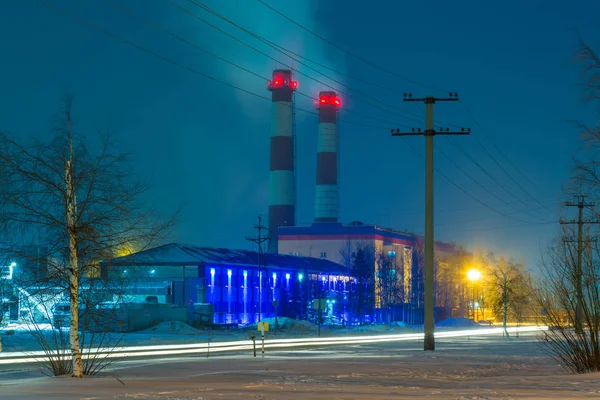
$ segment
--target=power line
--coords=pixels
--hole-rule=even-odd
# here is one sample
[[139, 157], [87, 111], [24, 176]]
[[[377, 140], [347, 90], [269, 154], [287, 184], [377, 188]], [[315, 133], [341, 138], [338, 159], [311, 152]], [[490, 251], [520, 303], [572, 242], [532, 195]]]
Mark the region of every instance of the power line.
[[[290, 50], [267, 39], [245, 28], [219, 13], [202, 2], [198, 0], [189, 0], [187, 1], [201, 8], [253, 37], [282, 54], [315, 72], [334, 82], [376, 102], [397, 110], [402, 113], [418, 118], [417, 122], [420, 122], [421, 117], [414, 113], [404, 110], [397, 106], [384, 102], [377, 98], [352, 88], [348, 85], [308, 65], [302, 61], [290, 55], [295, 53]], [[353, 96], [325, 83], [318, 80], [296, 69], [295, 71], [313, 80], [350, 97], [354, 97]], [[365, 103], [377, 108], [381, 108], [372, 104], [359, 99]], [[337, 73], [341, 71], [329, 68], [331, 70]], [[293, 66], [285, 65], [288, 67], [293, 69]], [[403, 117], [405, 118], [415, 120], [414, 118]], [[388, 109], [382, 111], [390, 112]]]
[[[258, 49], [250, 44], [207, 21], [195, 13], [178, 4], [172, 0], [167, 0], [172, 5], [203, 23], [227, 36], [250, 49], [290, 69], [307, 78], [332, 89], [351, 98], [358, 100], [370, 106], [399, 117], [418, 122], [421, 122], [422, 117], [385, 102], [377, 98], [354, 89], [351, 90], [380, 104], [399, 111], [395, 112], [377, 105], [344, 91], [305, 73], [294, 67]], [[275, 44], [255, 33], [243, 27], [201, 2], [196, 0], [188, 0], [188, 2], [221, 19], [222, 20], [262, 42], [276, 51], [334, 82], [345, 87], [349, 86], [330, 76], [323, 73], [318, 70], [313, 68], [300, 60], [287, 54], [288, 50], [281, 46]], [[407, 116], [398, 114], [398, 112], [409, 115]]]
[[[436, 167], [434, 167], [435, 171], [445, 178], [446, 180], [460, 191], [477, 202], [478, 203], [488, 209], [500, 215], [505, 217], [522, 223], [529, 224], [537, 224], [534, 222], [528, 221], [515, 218], [494, 208], [490, 206], [484, 202], [461, 187], [440, 170]], [[409, 147], [414, 152], [422, 158], [425, 157], [419, 153], [408, 141], [403, 138], [401, 138]]]
[[268, 97], [255, 93], [217, 78], [177, 62], [159, 54], [139, 45], [103, 29], [73, 14], [72, 14], [57, 6], [49, 3], [45, 0], [37, 0], [44, 5], [57, 11], [62, 14], [71, 18], [91, 28], [127, 45], [134, 47], [144, 52], [195, 74], [230, 87], [256, 97], [272, 101]]
[[[501, 217], [499, 216], [486, 216], [488, 217], [469, 219], [465, 220], [464, 218], [459, 221], [453, 221], [437, 224], [436, 227], [451, 225], [453, 225], [483, 221]], [[544, 207], [538, 207], [528, 210], [519, 210], [515, 212], [510, 213], [510, 215], [516, 215], [524, 213], [529, 212], [547, 209], [548, 206]], [[534, 223], [556, 223], [556, 220], [543, 220]]]
[[[372, 62], [343, 48], [335, 43], [322, 36], [289, 17], [262, 0], [256, 0], [261, 4], [300, 28], [328, 44], [349, 55], [375, 68], [402, 79], [410, 82], [433, 90], [444, 91], [442, 89], [421, 83], [398, 74]], [[482, 144], [476, 136], [476, 139], [488, 154], [513, 182], [527, 195], [535, 201], [537, 201], [535, 197], [533, 196], [515, 180]], [[515, 167], [493, 142], [492, 143], [497, 151], [506, 159], [509, 164], [533, 186], [539, 190], [539, 187], [526, 177], [519, 169]], [[462, 105], [469, 114], [481, 131], [487, 136], [481, 124], [475, 119], [473, 115], [468, 109], [465, 104], [461, 102]], [[445, 125], [453, 126], [450, 123]], [[488, 136], [488, 140], [492, 140]]]
[[[111, 0], [102, 0], [105, 2], [118, 9], [160, 31], [169, 35], [178, 40], [219, 60], [261, 79], [268, 80], [269, 78], [261, 75], [238, 64], [216, 54], [182, 37], [139, 15], [120, 5]], [[350, 110], [346, 110], [350, 113], [353, 113], [364, 118], [374, 120], [388, 124], [391, 122]], [[308, 98], [314, 100], [313, 96], [298, 91], [297, 94]]]
[[[512, 175], [508, 173], [508, 172], [504, 167], [490, 151], [486, 148], [478, 137], [478, 136], [474, 135], [476, 141], [480, 146], [487, 154], [505, 174], [512, 181], [517, 185], [517, 187], [533, 200], [537, 202], [536, 198], [518, 182], [514, 179]], [[542, 204], [538, 202], [538, 204]]]
[[[478, 209], [487, 208], [487, 204], [486, 206], [476, 205], [478, 206], [462, 207], [458, 208], [444, 209], [436, 211], [436, 214], [442, 214], [459, 212], [466, 211], [471, 211], [474, 209]], [[378, 215], [394, 216], [398, 217], [399, 216], [404, 216], [419, 215], [423, 213], [419, 211], [403, 213], [391, 213], [387, 212]], [[546, 206], [533, 209], [534, 210], [546, 209], [553, 206], [551, 204]], [[542, 197], [541, 200], [545, 200], [555, 197], [553, 196]], [[514, 206], [516, 203], [510, 203], [510, 206]], [[526, 212], [531, 210], [523, 210], [519, 212]], [[490, 218], [496, 218], [500, 216], [498, 216]], [[501, 204], [497, 206], [502, 206]]]
[[559, 222], [557, 221], [550, 221], [546, 222], [526, 223], [522, 224], [505, 226], [497, 227], [475, 228], [471, 229], [453, 229], [453, 232], [462, 232], [481, 231], [485, 231], [498, 230], [518, 228], [529, 227], [533, 225], [544, 225], [555, 224]]
[[[478, 162], [461, 146], [455, 141], [453, 137], [448, 136], [448, 138], [454, 146], [491, 179], [499, 186], [510, 195], [522, 204], [527, 205], [523, 200], [518, 197], [503, 184], [497, 179], [486, 169]], [[445, 154], [442, 150], [438, 148], [438, 151], [447, 159], [457, 168], [461, 171], [474, 182], [481, 187], [487, 192], [498, 198], [502, 202], [518, 210], [519, 209], [512, 205], [505, 200], [495, 195], [488, 189], [475, 179], [469, 174], [461, 167], [450, 157]], [[536, 198], [532, 199], [541, 205], [541, 203]], [[416, 103], [414, 103], [416, 107]]]
[[[273, 46], [280, 48], [293, 55], [309, 62], [320, 67], [328, 70], [335, 73], [353, 80], [375, 87], [379, 89], [390, 91], [399, 94], [404, 92], [400, 89], [399, 89], [385, 85], [381, 85], [377, 83], [366, 80], [339, 70], [337, 70], [326, 65], [286, 48], [264, 38], [261, 39], [266, 42], [267, 42]], [[325, 75], [320, 72], [318, 73]]]
[[[465, 150], [452, 138], [450, 138], [451, 143], [474, 164], [488, 176], [492, 180], [506, 192], [518, 201], [524, 204], [524, 201], [507, 188], [505, 185], [492, 175], [488, 170], [483, 167]], [[534, 201], [541, 205], [537, 199], [530, 195], [533, 201]], [[486, 150], [487, 154], [492, 158], [494, 157]], [[480, 144], [479, 140], [476, 135], [473, 135]]]
[[[173, 60], [133, 42], [114, 34], [75, 15], [55, 5], [49, 3], [45, 0], [37, 0], [47, 7], [53, 9], [63, 15], [72, 19], [120, 42], [128, 45], [185, 70], [194, 74], [222, 84], [234, 89], [264, 100], [271, 102], [271, 98], [251, 91], [225, 81]], [[387, 130], [387, 127], [378, 126], [352, 121], [345, 119], [340, 119], [340, 121], [348, 123], [357, 126], [381, 130]], [[314, 115], [318, 115], [318, 112], [307, 110], [296, 106], [297, 110]]]
[[[164, 56], [135, 43], [123, 38], [93, 24], [55, 5], [49, 3], [45, 0], [37, 0], [47, 7], [53, 9], [63, 15], [72, 19], [120, 42], [128, 45], [185, 70], [194, 74], [222, 84], [245, 93], [264, 100], [271, 101], [269, 97], [258, 94], [202, 72]], [[436, 169], [442, 176], [461, 191], [469, 196], [485, 207], [501, 215], [506, 216], [505, 214], [498, 211], [483, 202], [469, 193], [454, 182], [447, 175]], [[380, 130], [388, 128], [341, 119], [339, 120], [353, 125]], [[413, 152], [422, 157], [422, 156], [409, 142], [405, 142]], [[296, 108], [300, 111], [310, 114], [317, 115], [316, 112], [300, 108]], [[521, 220], [509, 217], [510, 218], [522, 222]]]
[[509, 165], [520, 174], [523, 178], [527, 180], [527, 182], [539, 191], [542, 190], [531, 180], [518, 168], [513, 164], [510, 160], [500, 149], [495, 143], [472, 113], [465, 103], [461, 100], [461, 104], [467, 113], [473, 120], [487, 139], [492, 143], [492, 145], [501, 156], [506, 160]]
[[515, 206], [509, 203], [505, 200], [501, 198], [496, 196], [493, 192], [483, 185], [477, 180], [468, 173], [450, 157], [441, 149], [438, 146], [437, 150], [440, 154], [450, 162], [466, 176], [472, 180], [472, 181], [491, 195], [495, 197], [503, 203], [517, 210], [519, 210]]
[[281, 12], [262, 0], [256, 0], [260, 3], [274, 12], [300, 28], [323, 41], [328, 44], [370, 66], [391, 75], [412, 83], [429, 89], [447, 93], [448, 91], [429, 85], [422, 83], [389, 70], [345, 49], [333, 42], [311, 30]]

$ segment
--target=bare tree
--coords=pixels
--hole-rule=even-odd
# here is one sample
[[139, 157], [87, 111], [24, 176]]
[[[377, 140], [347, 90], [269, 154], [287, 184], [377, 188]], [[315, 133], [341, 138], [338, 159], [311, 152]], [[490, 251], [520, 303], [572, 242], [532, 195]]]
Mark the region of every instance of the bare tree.
[[402, 302], [403, 281], [402, 276], [402, 270], [399, 271], [395, 258], [390, 257], [388, 254], [379, 253], [374, 257], [377, 264], [376, 282], [379, 307], [383, 310], [385, 310], [386, 320], [389, 323], [393, 322], [393, 309]]
[[373, 315], [375, 304], [375, 266], [376, 256], [374, 246], [366, 244], [356, 244], [351, 254], [351, 264], [350, 273], [353, 279], [350, 283], [352, 287], [352, 295], [348, 299], [348, 310], [352, 320], [358, 320], [359, 324], [364, 324], [364, 315]]
[[548, 247], [543, 256], [542, 271], [543, 278], [540, 283], [540, 287], [536, 297], [537, 303], [543, 308], [542, 317], [542, 322], [551, 328], [544, 332], [542, 343], [546, 350], [567, 370], [578, 373], [600, 371], [600, 289], [600, 277], [598, 261], [599, 249], [596, 243], [589, 251], [585, 251], [582, 265], [583, 283], [581, 291], [582, 296], [580, 300], [584, 330], [574, 329], [574, 323], [577, 317], [577, 283], [581, 278], [577, 265], [576, 244], [563, 240], [571, 233], [565, 228], [562, 234], [555, 240], [554, 244]]
[[[600, 196], [600, 160], [598, 160], [598, 155], [600, 151], [600, 126], [596, 118], [595, 125], [591, 125], [577, 121], [571, 121], [577, 126], [581, 132], [581, 138], [584, 145], [580, 154], [575, 160], [575, 171], [574, 178], [571, 183], [574, 188], [580, 192], [583, 190], [587, 191], [590, 196], [598, 199]], [[583, 38], [578, 33], [578, 48], [573, 59], [581, 66], [581, 83], [583, 90], [583, 101], [589, 103], [595, 107], [598, 118], [600, 115], [600, 58], [596, 52], [584, 42]], [[597, 217], [600, 216], [598, 211], [594, 210]]]
[[[63, 288], [68, 295], [70, 310], [69, 338], [72, 375], [81, 378], [84, 373], [79, 333], [79, 312], [82, 299], [81, 279], [98, 277], [98, 261], [112, 258], [122, 246], [133, 245], [143, 250], [165, 234], [173, 219], [162, 221], [156, 212], [142, 202], [148, 185], [135, 180], [129, 156], [114, 149], [111, 135], [99, 135], [99, 141], [94, 145], [91, 138], [76, 134], [72, 119], [72, 100], [68, 99], [51, 138], [47, 140], [36, 139], [23, 143], [5, 134], [1, 136], [0, 172], [4, 190], [0, 194], [0, 230], [12, 233], [0, 238], [5, 253], [42, 263], [46, 268], [47, 276], [43, 282], [37, 282], [39, 287], [57, 286]], [[24, 243], [36, 243], [49, 250], [44, 258], [20, 250]]]
[[[580, 253], [579, 244], [569, 240], [575, 235], [572, 229], [564, 227], [556, 239], [544, 252], [542, 266], [543, 274], [537, 299], [538, 304], [543, 308], [543, 322], [552, 328], [544, 333], [542, 344], [564, 368], [572, 372], [582, 373], [600, 370], [600, 292], [599, 288], [600, 282], [598, 259], [599, 251], [597, 242], [591, 240], [595, 232], [589, 226], [585, 234], [585, 249]], [[575, 173], [570, 183], [572, 189], [577, 190], [578, 194], [587, 194], [591, 200], [600, 200], [600, 161], [598, 157], [600, 146], [600, 127], [596, 120], [595, 125], [591, 126], [577, 121], [584, 145], [583, 150], [575, 160]], [[600, 59], [595, 51], [585, 43], [579, 34], [579, 44], [574, 58], [581, 68], [581, 80], [585, 102], [592, 103], [597, 113], [596, 117], [600, 116]], [[594, 212], [598, 218], [597, 208]]]
[[519, 322], [522, 318], [523, 312], [530, 303], [530, 299], [533, 292], [530, 283], [529, 276], [522, 263], [518, 263], [513, 259], [507, 260], [503, 257], [498, 258], [491, 252], [482, 258], [481, 262], [485, 269], [485, 278], [487, 286], [487, 293], [488, 301], [491, 306], [494, 315], [501, 317], [505, 335], [509, 336], [507, 328], [507, 321], [513, 321]]

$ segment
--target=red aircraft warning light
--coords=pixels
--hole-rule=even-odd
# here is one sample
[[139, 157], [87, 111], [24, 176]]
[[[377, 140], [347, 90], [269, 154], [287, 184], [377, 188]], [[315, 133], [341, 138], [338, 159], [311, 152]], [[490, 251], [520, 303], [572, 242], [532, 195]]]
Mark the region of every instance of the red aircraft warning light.
[[296, 90], [298, 86], [298, 82], [293, 80], [292, 79], [292, 72], [289, 70], [273, 70], [272, 80], [267, 82], [267, 87], [269, 90], [280, 89], [288, 88], [292, 90]]
[[341, 101], [339, 97], [337, 96], [335, 92], [321, 92], [319, 98], [319, 100], [315, 103], [317, 104], [317, 108], [320, 108], [320, 106], [332, 105], [336, 108], [342, 107], [341, 106]]

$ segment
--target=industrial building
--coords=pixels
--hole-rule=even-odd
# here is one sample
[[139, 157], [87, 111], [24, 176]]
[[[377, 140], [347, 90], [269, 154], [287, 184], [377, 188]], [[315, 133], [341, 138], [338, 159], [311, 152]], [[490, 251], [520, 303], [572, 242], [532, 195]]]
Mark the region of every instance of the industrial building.
[[[401, 318], [419, 322], [422, 311], [422, 297], [423, 237], [373, 225], [367, 225], [357, 222], [347, 225], [340, 223], [322, 223], [316, 222], [309, 226], [289, 227], [280, 227], [278, 231], [279, 252], [285, 254], [303, 257], [316, 257], [333, 261], [347, 267], [349, 275], [353, 274], [352, 268], [357, 252], [366, 249], [371, 255], [371, 266], [374, 277], [375, 308], [392, 307], [401, 314]], [[454, 243], [435, 242], [435, 252], [437, 261], [436, 270], [457, 269], [460, 248]], [[436, 313], [440, 318], [454, 314], [460, 315], [460, 305], [451, 305], [438, 301]], [[395, 300], [390, 304], [381, 299], [384, 284], [393, 285], [398, 288], [394, 291]], [[387, 267], [385, 273], [392, 273], [396, 282], [392, 282], [389, 277], [383, 283], [380, 269], [384, 263]], [[452, 279], [455, 274], [444, 272], [443, 279]], [[450, 282], [440, 282], [439, 287], [445, 284], [451, 287]], [[410, 318], [406, 317], [408, 308], [411, 314]]]
[[212, 314], [212, 322], [218, 324], [247, 324], [275, 315], [301, 319], [311, 319], [313, 312], [312, 299], [329, 299], [331, 306], [323, 312], [331, 318], [336, 314], [333, 306], [349, 280], [345, 267], [325, 259], [260, 253], [251, 251], [201, 247], [175, 243], [165, 245], [111, 260], [102, 264], [102, 277], [114, 282], [122, 280], [127, 287], [127, 301], [143, 302], [150, 298], [159, 303], [171, 304], [178, 307], [187, 307], [189, 323], [195, 323], [201, 313], [205, 316]]
[[[313, 225], [296, 227], [296, 178], [294, 94], [298, 86], [290, 70], [275, 69], [267, 86], [272, 98], [271, 117], [268, 210], [268, 228], [271, 239], [266, 253], [241, 250], [203, 247], [173, 243], [106, 261], [101, 264], [101, 280], [127, 289], [126, 302], [163, 305], [172, 307], [187, 310], [188, 322], [208, 321], [221, 324], [249, 324], [266, 317], [278, 316], [315, 320], [316, 308], [325, 313], [325, 320], [331, 323], [350, 323], [385, 320], [381, 309], [394, 310], [394, 318], [418, 325], [423, 309], [422, 238], [409, 233], [357, 222], [345, 225], [339, 221], [340, 211], [339, 177], [340, 165], [340, 140], [337, 115], [342, 102], [335, 91], [321, 91], [315, 103], [318, 116], [316, 182]], [[436, 270], [454, 268], [459, 250], [454, 243], [435, 242]], [[16, 293], [16, 286], [11, 283], [16, 263], [0, 268], [1, 293]], [[13, 295], [0, 303], [0, 312], [10, 310], [10, 318], [14, 319], [18, 313], [18, 297]], [[368, 248], [372, 257], [362, 268], [369, 271], [358, 271], [354, 264], [357, 253]], [[359, 311], [350, 304], [366, 291], [374, 294], [361, 300], [366, 307]], [[437, 301], [443, 315], [454, 313], [454, 305]], [[387, 282], [399, 287], [391, 299], [385, 294]], [[42, 278], [43, 271], [31, 267], [28, 275], [33, 280]], [[393, 279], [382, 276], [384, 266]], [[442, 287], [436, 280], [436, 291]]]

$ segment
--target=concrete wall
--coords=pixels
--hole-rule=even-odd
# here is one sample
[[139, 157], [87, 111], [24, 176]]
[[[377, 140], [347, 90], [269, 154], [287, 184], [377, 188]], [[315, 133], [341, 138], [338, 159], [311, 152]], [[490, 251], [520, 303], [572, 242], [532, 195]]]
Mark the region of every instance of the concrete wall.
[[173, 321], [187, 322], [187, 309], [183, 307], [173, 307], [169, 304], [126, 303], [114, 306], [117, 308], [95, 310], [94, 316], [83, 316], [88, 319], [90, 331], [129, 332], [133, 332], [150, 328], [162, 322]]

